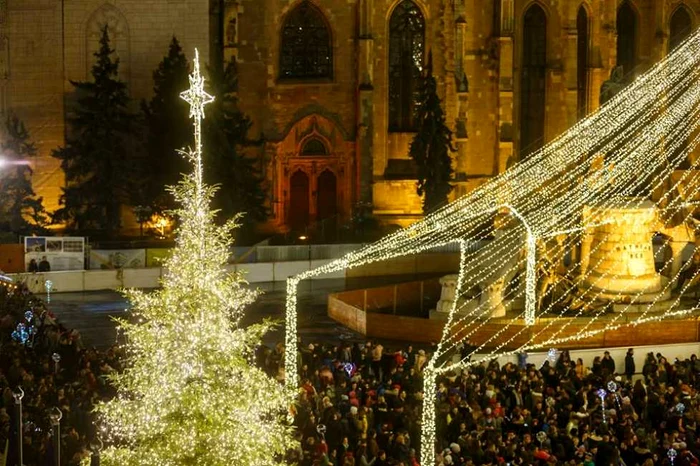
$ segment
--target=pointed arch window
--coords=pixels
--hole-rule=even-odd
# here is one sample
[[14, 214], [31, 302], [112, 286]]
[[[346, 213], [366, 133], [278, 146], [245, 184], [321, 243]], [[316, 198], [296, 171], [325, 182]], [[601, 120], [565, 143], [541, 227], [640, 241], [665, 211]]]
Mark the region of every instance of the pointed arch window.
[[547, 19], [544, 11], [538, 4], [532, 4], [525, 13], [523, 23], [523, 49], [521, 79], [520, 139], [520, 149], [521, 159], [542, 147], [544, 143], [545, 129], [546, 88], [547, 42]]
[[[673, 52], [689, 37], [692, 32], [692, 19], [690, 14], [684, 5], [680, 5], [672, 15], [670, 21], [669, 53]], [[673, 161], [677, 160], [682, 154], [687, 152], [689, 148], [690, 142], [689, 138], [685, 138], [680, 143], [674, 153], [669, 155]], [[689, 169], [691, 166], [687, 156], [682, 158], [678, 168], [683, 169]], [[688, 86], [684, 86], [684, 91], [689, 91], [691, 84], [686, 85]]]
[[588, 112], [588, 78], [589, 56], [589, 23], [588, 14], [584, 6], [581, 4], [577, 16], [577, 87], [578, 115], [579, 119], [585, 117]]
[[419, 85], [423, 68], [425, 48], [425, 19], [417, 5], [411, 0], [404, 0], [395, 7], [389, 22], [389, 132], [410, 132], [415, 131], [415, 115], [419, 100]]
[[321, 11], [308, 1], [303, 1], [286, 16], [282, 27], [280, 49], [280, 79], [329, 79], [333, 77], [331, 31]]
[[322, 141], [316, 138], [311, 138], [304, 143], [302, 147], [301, 154], [303, 156], [324, 156], [328, 155], [328, 150], [325, 145]]
[[681, 5], [672, 15], [670, 23], [670, 34], [669, 47], [671, 53], [684, 41], [688, 38], [692, 31], [692, 19], [688, 11], [685, 6]]
[[99, 41], [102, 35], [103, 28], [107, 25], [110, 41], [110, 47], [114, 49], [115, 53], [114, 57], [119, 59], [119, 78], [128, 84], [130, 80], [130, 31], [126, 18], [119, 9], [109, 4], [105, 4], [96, 10], [87, 21], [86, 30], [86, 46], [84, 50], [86, 51], [86, 72], [89, 77], [95, 60], [94, 53], [99, 50]]
[[618, 36], [617, 41], [617, 65], [623, 67], [623, 72], [626, 77], [632, 77], [636, 63], [637, 22], [636, 14], [633, 8], [627, 0], [620, 7], [617, 14], [617, 32]]

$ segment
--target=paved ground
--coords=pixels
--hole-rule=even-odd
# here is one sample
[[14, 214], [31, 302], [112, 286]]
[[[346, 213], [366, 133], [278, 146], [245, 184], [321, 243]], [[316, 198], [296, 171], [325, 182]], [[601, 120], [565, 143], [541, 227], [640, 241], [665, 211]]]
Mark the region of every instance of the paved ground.
[[[85, 345], [104, 348], [116, 343], [116, 331], [112, 316], [128, 317], [128, 304], [119, 293], [108, 291], [79, 293], [52, 293], [49, 306], [67, 328], [76, 328], [81, 332]], [[361, 339], [359, 335], [327, 317], [326, 312], [327, 294], [343, 290], [373, 287], [419, 279], [424, 277], [377, 277], [347, 280], [343, 279], [301, 282], [298, 297], [299, 313], [298, 317], [299, 333], [305, 341], [327, 341], [337, 342], [339, 338], [352, 341]], [[283, 324], [286, 282], [269, 283], [254, 284], [265, 293], [251, 306], [246, 322], [254, 322], [266, 317], [278, 318]], [[265, 338], [267, 344], [283, 340], [283, 327]], [[39, 295], [43, 300], [47, 297]]]

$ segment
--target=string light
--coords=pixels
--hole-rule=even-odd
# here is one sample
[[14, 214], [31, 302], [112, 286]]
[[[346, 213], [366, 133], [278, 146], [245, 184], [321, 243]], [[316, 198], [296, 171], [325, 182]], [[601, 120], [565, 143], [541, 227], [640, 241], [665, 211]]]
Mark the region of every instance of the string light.
[[118, 391], [116, 398], [98, 405], [99, 434], [108, 446], [100, 454], [104, 465], [173, 466], [188, 464], [259, 466], [277, 465], [285, 453], [297, 446], [288, 417], [289, 400], [285, 388], [251, 363], [255, 348], [273, 324], [266, 322], [242, 328], [239, 324], [247, 305], [254, 301], [257, 294], [243, 287], [244, 282], [240, 276], [226, 271], [235, 219], [222, 228], [215, 223], [210, 204], [214, 189], [204, 184], [202, 174], [201, 122], [204, 106], [214, 99], [204, 92], [204, 81], [199, 72], [198, 56], [195, 52], [194, 70], [190, 80], [191, 88], [181, 96], [190, 103], [195, 132], [195, 147], [186, 153], [195, 169], [172, 191], [181, 207], [176, 213], [180, 218], [175, 247], [166, 260], [162, 288], [149, 293], [129, 289], [126, 294], [132, 304], [133, 321], [119, 320], [119, 330], [127, 336], [125, 371], [108, 377]]
[[[495, 334], [490, 338], [480, 347], [476, 349], [476, 351], [480, 350], [483, 346], [490, 341], [495, 340], [502, 332], [506, 330], [509, 325], [506, 325], [505, 327], [501, 329], [501, 331]], [[522, 333], [522, 329], [520, 332], [518, 332], [514, 335], [508, 340], [504, 341], [499, 347], [505, 346], [506, 345], [521, 333]], [[546, 330], [548, 328], [556, 321], [550, 321], [550, 323], [542, 329], [539, 333], [535, 335], [535, 337]], [[556, 333], [559, 333], [568, 326], [568, 323], [566, 323], [562, 326], [560, 326]], [[679, 180], [678, 184], [687, 176], [691, 173], [692, 173], [692, 170], [688, 170], [690, 171], [686, 171], [684, 177], [680, 180]], [[593, 319], [589, 320], [589, 326], [600, 314], [601, 313], [597, 313], [594, 317]], [[477, 330], [477, 329], [481, 327], [479, 326], [472, 330], [468, 336]], [[584, 279], [588, 276], [586, 275], [585, 275], [580, 278]], [[576, 316], [578, 316], [583, 311], [579, 311]], [[632, 201], [630, 200], [631, 201], [626, 204], [630, 205]], [[675, 184], [673, 188], [678, 187]], [[698, 143], [696, 141], [693, 146]], [[594, 299], [598, 296], [593, 296]], [[690, 214], [690, 212], [688, 212], [688, 217]], [[591, 290], [589, 286], [589, 290], [585, 290], [587, 291]], [[581, 280], [579, 281], [584, 281], [585, 283], [585, 280]], [[547, 309], [547, 311], [548, 311], [552, 309]], [[580, 287], [580, 282], [579, 285]]]
[[[421, 446], [422, 463], [434, 464], [435, 424], [435, 384], [439, 375], [503, 356], [588, 338], [601, 332], [691, 314], [698, 309], [682, 309], [681, 300], [690, 285], [687, 281], [672, 297], [671, 291], [680, 277], [678, 250], [662, 262], [658, 273], [653, 266], [665, 246], [674, 246], [672, 237], [665, 238], [654, 253], [649, 237], [644, 244], [618, 244], [619, 236], [634, 225], [624, 225], [626, 213], [660, 217], [653, 231], [673, 232], [692, 218], [692, 198], [700, 192], [700, 181], [692, 169], [678, 177], [673, 174], [700, 142], [700, 31], [696, 31], [676, 50], [599, 109], [519, 164], [470, 193], [412, 225], [344, 257], [287, 280], [285, 369], [287, 385], [297, 387], [297, 285], [305, 279], [407, 255], [412, 255], [450, 244], [459, 244], [460, 260], [455, 297], [449, 310], [441, 341], [426, 366]], [[500, 305], [524, 304], [522, 312], [509, 319], [473, 352], [481, 351], [493, 342], [495, 347], [481, 359], [454, 363], [444, 356], [491, 321], [495, 299], [485, 299], [499, 279], [503, 288]], [[650, 283], [641, 278], [625, 283], [615, 276], [628, 274], [609, 265], [617, 260], [650, 268]], [[602, 328], [593, 328], [606, 308], [593, 308], [594, 303], [617, 302], [616, 315]], [[563, 280], [556, 291], [537, 288], [538, 263], [541, 271]], [[571, 324], [574, 318], [588, 313], [588, 322], [568, 335], [561, 335]], [[572, 257], [562, 276], [555, 270], [568, 256], [580, 250], [578, 257]], [[510, 290], [505, 280], [524, 275], [524, 280]], [[508, 350], [519, 336], [527, 341], [514, 350]], [[537, 318], [547, 315], [547, 323], [533, 328]], [[685, 199], [673, 198], [671, 194], [685, 189]], [[631, 309], [639, 314], [621, 322]], [[536, 297], [542, 302], [549, 295], [550, 303], [539, 306]], [[517, 330], [506, 333], [517, 323], [525, 323]], [[638, 197], [655, 199], [643, 204]], [[694, 239], [688, 231], [686, 241]], [[608, 286], [617, 279], [617, 287]]]

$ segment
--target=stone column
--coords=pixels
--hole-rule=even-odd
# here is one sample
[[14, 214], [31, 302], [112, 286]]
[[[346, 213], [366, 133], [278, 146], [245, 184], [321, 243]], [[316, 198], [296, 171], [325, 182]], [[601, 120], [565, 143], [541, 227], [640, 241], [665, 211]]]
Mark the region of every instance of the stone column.
[[467, 163], [466, 142], [468, 139], [467, 124], [468, 120], [468, 105], [469, 83], [465, 71], [464, 63], [465, 47], [465, 42], [467, 31], [467, 22], [461, 14], [455, 21], [455, 92], [457, 101], [454, 133], [458, 154], [455, 171], [458, 178], [467, 172]]
[[495, 34], [498, 61], [498, 87], [499, 91], [498, 102], [498, 116], [499, 120], [498, 139], [498, 169], [500, 173], [506, 170], [509, 160], [514, 161], [513, 144], [514, 130], [513, 126], [514, 114], [513, 84], [514, 80], [514, 47], [513, 38], [515, 21], [514, 16], [514, 0], [499, 0], [498, 5], [498, 29]]
[[358, 6], [359, 10], [358, 65], [358, 93], [359, 97], [358, 128], [356, 146], [356, 184], [357, 193], [356, 200], [364, 204], [371, 205], [372, 201], [373, 169], [373, 138], [374, 126], [373, 122], [374, 104], [374, 70], [373, 66], [374, 60], [374, 41], [372, 33], [372, 18], [373, 0], [360, 0]]
[[668, 21], [669, 13], [668, 2], [664, 1], [656, 2], [652, 2], [653, 7], [655, 36], [650, 53], [650, 64], [660, 62], [667, 54], [669, 44], [670, 34]]
[[509, 164], [515, 162], [513, 150], [513, 139], [514, 135], [513, 120], [513, 114], [515, 110], [513, 96], [513, 85], [515, 60], [513, 38], [515, 30], [515, 0], [500, 0], [497, 4], [497, 22], [498, 30], [494, 32], [496, 43], [496, 53], [498, 57], [498, 169], [500, 174], [507, 169]]
[[570, 18], [561, 19], [567, 23], [564, 29], [565, 38], [564, 51], [564, 71], [565, 101], [567, 123], [567, 127], [571, 126], [577, 121], [578, 113], [578, 32], [577, 25], [575, 20], [576, 16], [574, 16], [573, 25]]

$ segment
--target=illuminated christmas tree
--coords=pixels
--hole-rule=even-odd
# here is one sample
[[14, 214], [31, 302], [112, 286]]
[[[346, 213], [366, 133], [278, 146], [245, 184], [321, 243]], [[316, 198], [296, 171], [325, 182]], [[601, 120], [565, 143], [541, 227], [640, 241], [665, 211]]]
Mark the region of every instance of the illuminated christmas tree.
[[186, 154], [194, 166], [194, 171], [172, 190], [180, 209], [176, 212], [180, 220], [176, 246], [164, 265], [165, 272], [161, 289], [153, 292], [129, 291], [127, 295], [132, 304], [135, 323], [120, 321], [120, 328], [128, 340], [126, 370], [111, 378], [119, 392], [116, 398], [97, 407], [101, 435], [109, 446], [102, 454], [102, 464], [120, 466], [134, 465], [173, 466], [189, 465], [226, 466], [279, 465], [286, 451], [294, 446], [291, 426], [287, 422], [287, 397], [282, 386], [251, 364], [254, 348], [273, 324], [269, 322], [241, 328], [240, 321], [245, 309], [255, 298], [256, 294], [245, 288], [241, 277], [225, 270], [231, 243], [231, 231], [235, 226], [235, 219], [222, 228], [216, 226], [210, 203], [215, 189], [204, 184], [202, 178], [201, 120], [204, 106], [214, 99], [204, 91], [196, 57], [189, 90], [181, 96], [190, 104], [195, 130], [195, 147]]

